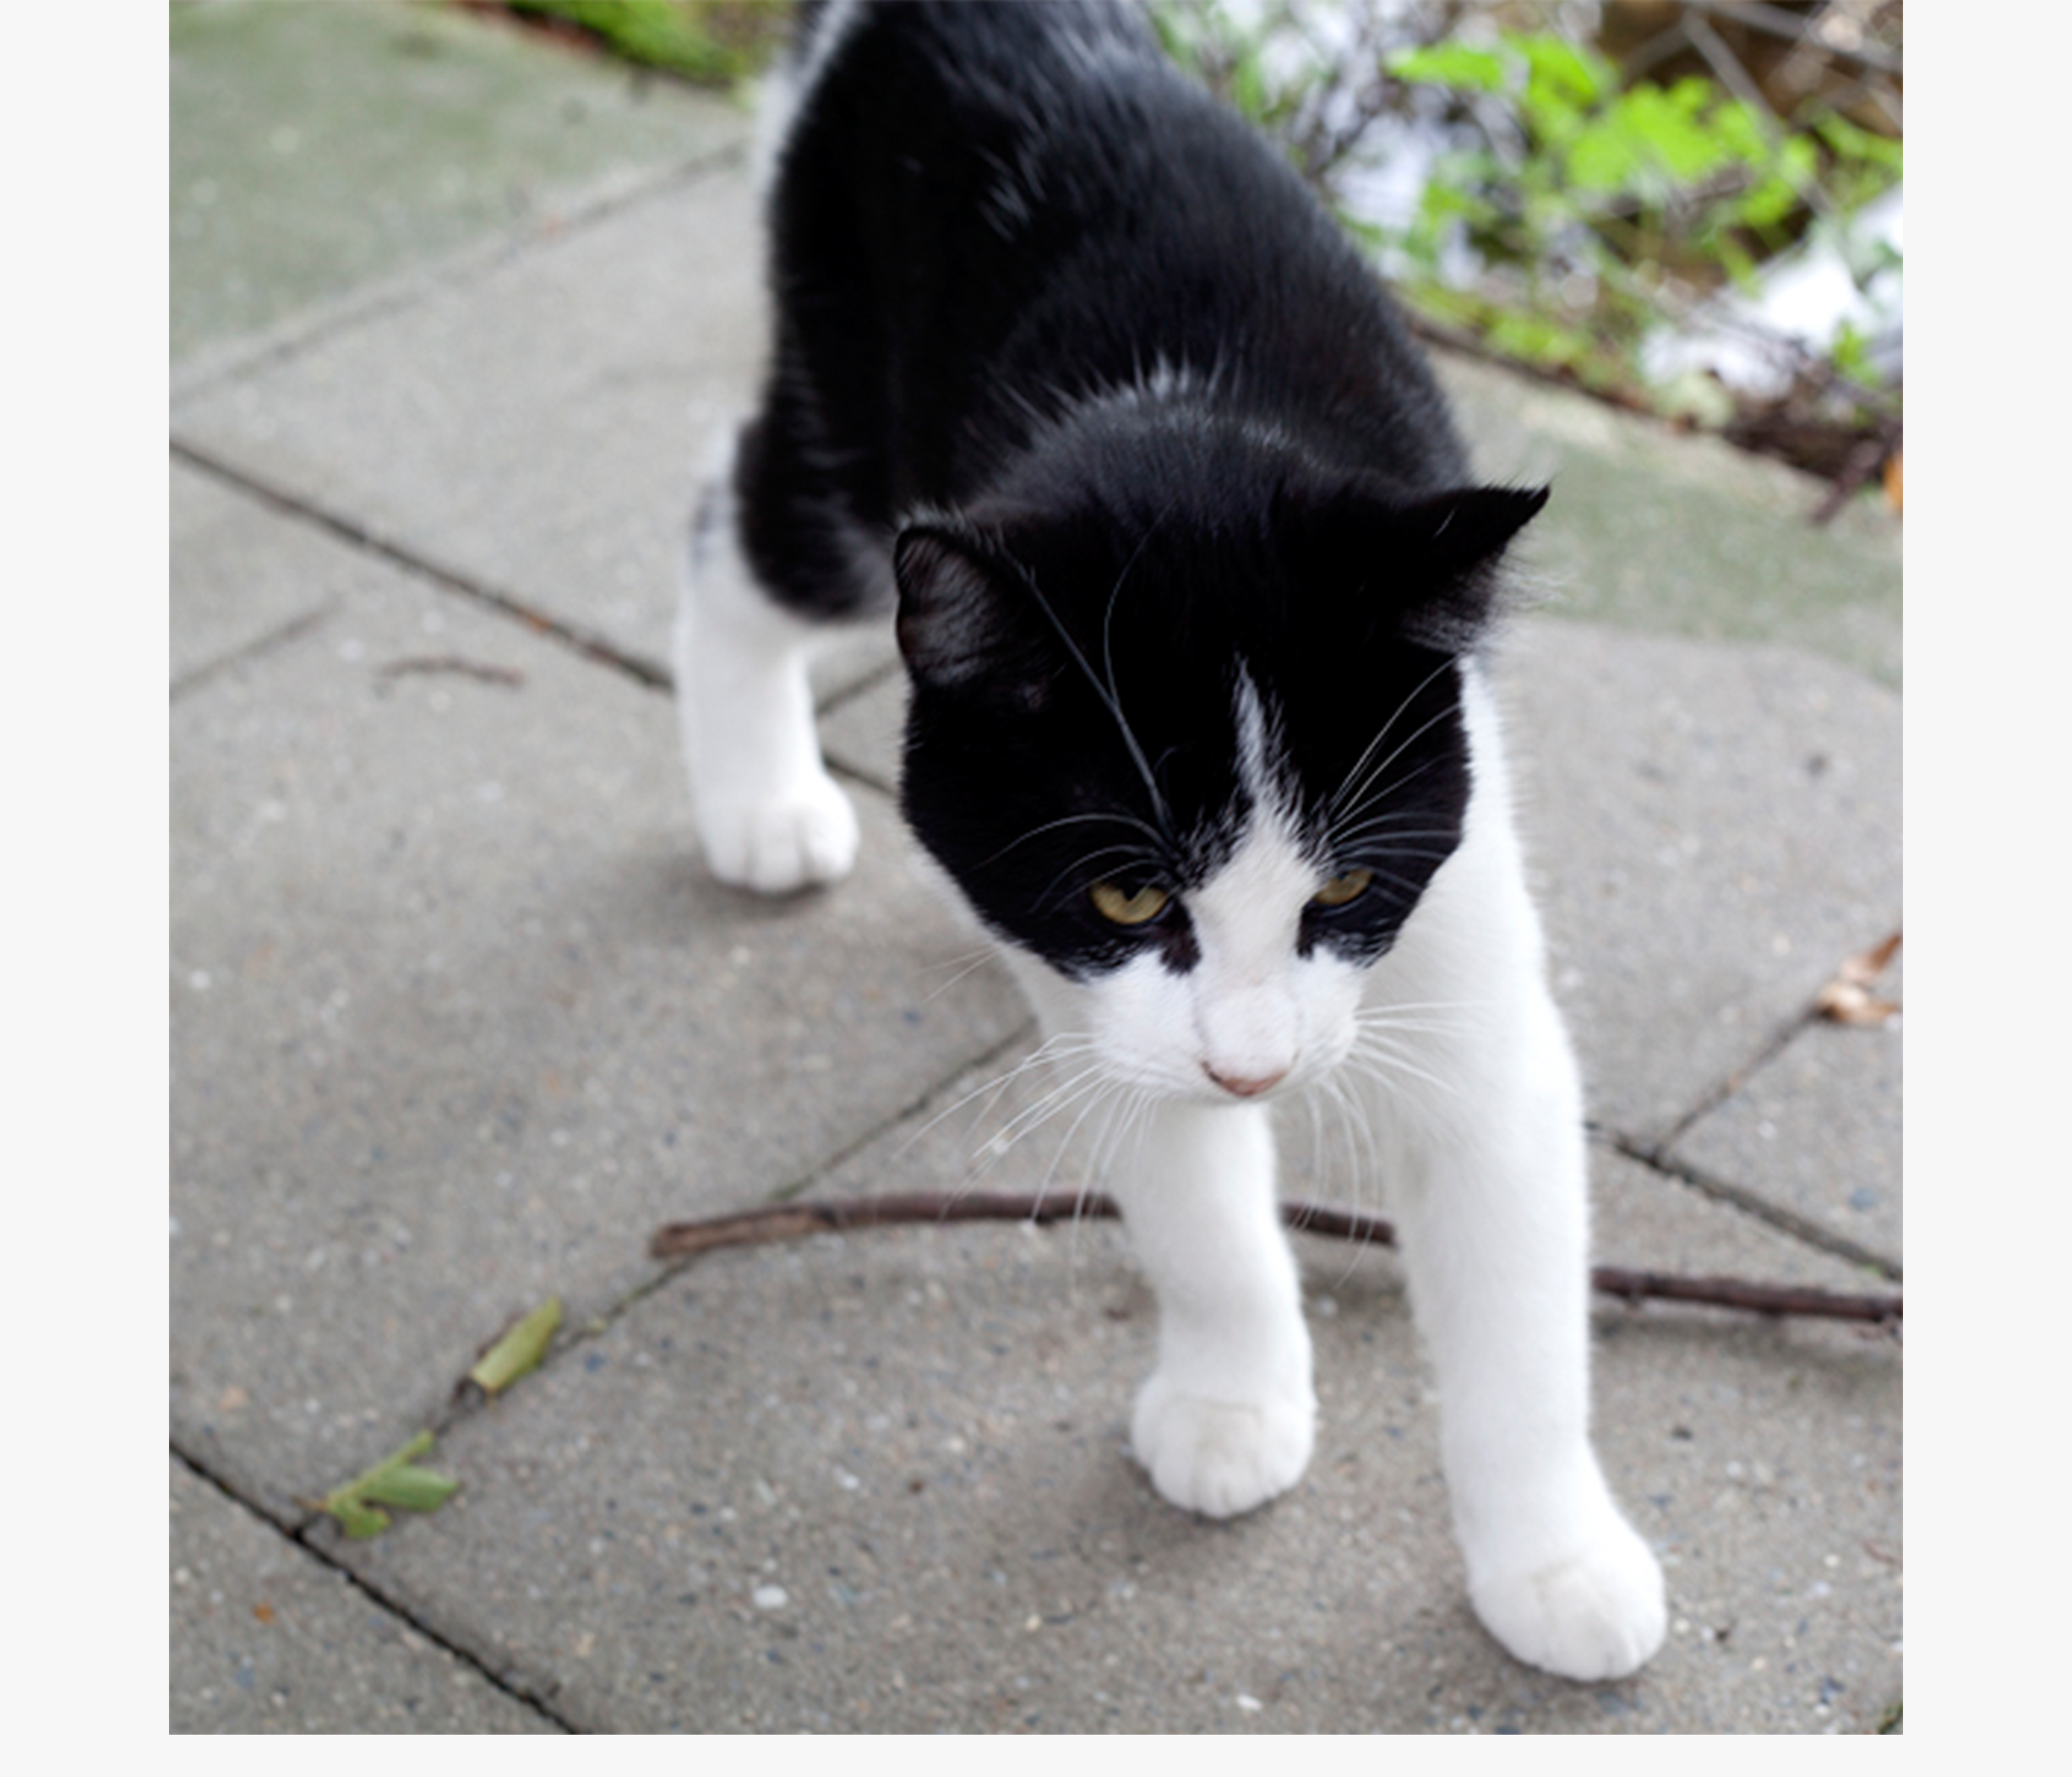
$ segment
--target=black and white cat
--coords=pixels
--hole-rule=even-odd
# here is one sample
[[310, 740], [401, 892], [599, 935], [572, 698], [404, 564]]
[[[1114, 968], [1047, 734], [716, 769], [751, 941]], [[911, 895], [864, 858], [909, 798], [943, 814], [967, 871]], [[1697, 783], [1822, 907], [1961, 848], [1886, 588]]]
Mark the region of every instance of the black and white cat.
[[1055, 1043], [1129, 1094], [1143, 1137], [1110, 1184], [1159, 1303], [1159, 1363], [1135, 1403], [1133, 1450], [1169, 1501], [1215, 1517], [1246, 1512], [1295, 1485], [1311, 1456], [1316, 1404], [1295, 1266], [1276, 1215], [1273, 1105], [1319, 1082], [1350, 1107], [1401, 1233], [1415, 1311], [1440, 1378], [1444, 1461], [1475, 1608], [1519, 1659], [1580, 1680], [1628, 1674], [1660, 1646], [1666, 1613], [1657, 1562], [1613, 1503], [1589, 1442], [1585, 1164], [1578, 1070], [1546, 980], [1480, 649], [1501, 597], [1500, 557], [1546, 494], [1475, 486], [1435, 384], [1363, 264], [1295, 176], [1242, 125], [1173, 72], [1141, 18], [1114, 3], [808, 5], [766, 110], [764, 148], [775, 337], [761, 406], [703, 501], [675, 643], [683, 738], [706, 859], [723, 880], [773, 894], [842, 877], [859, 842], [853, 811], [819, 755], [805, 662], [832, 625], [892, 609], [912, 684], [901, 799], [912, 831], [1002, 949]]

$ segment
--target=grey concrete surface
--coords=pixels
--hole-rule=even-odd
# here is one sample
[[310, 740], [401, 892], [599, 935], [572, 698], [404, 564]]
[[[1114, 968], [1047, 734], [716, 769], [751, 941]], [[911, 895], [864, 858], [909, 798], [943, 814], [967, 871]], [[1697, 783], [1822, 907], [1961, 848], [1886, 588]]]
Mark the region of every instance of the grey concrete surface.
[[1898, 526], [1872, 502], [1853, 503], [1822, 527], [1805, 522], [1826, 491], [1786, 466], [1462, 357], [1444, 355], [1438, 368], [1484, 474], [1496, 480], [1551, 485], [1554, 497], [1518, 553], [1536, 593], [1557, 613], [1707, 640], [1780, 640], [1846, 663], [1895, 689], [1900, 682], [1901, 549]]
[[552, 230], [565, 210], [737, 142], [736, 120], [674, 84], [595, 65], [519, 32], [435, 6], [380, 3], [324, 7], [262, 0], [193, 0], [171, 7], [169, 75], [177, 124], [170, 140], [171, 344], [179, 357], [248, 337], [303, 311], [503, 229]]
[[1900, 702], [1897, 695], [1829, 660], [1774, 644], [1710, 644], [1545, 620], [1521, 624], [1497, 662], [1501, 700], [1511, 713], [1522, 827], [1540, 887], [1556, 990], [1576, 1030], [1594, 1118], [1638, 1138], [1660, 1138], [1801, 1012], [1843, 962], [1900, 924]]
[[514, 256], [480, 259], [378, 324], [339, 330], [260, 371], [200, 391], [177, 405], [179, 436], [217, 460], [388, 538], [406, 538], [422, 558], [656, 662], [663, 661], [694, 478], [714, 436], [728, 432], [751, 396], [762, 335], [757, 264], [741, 249], [752, 237], [753, 207], [744, 177], [674, 180]]
[[170, 1465], [171, 1730], [175, 1733], [533, 1733], [554, 1731], [551, 1723], [357, 1588], [351, 1579], [243, 1507], [176, 1458]]
[[1900, 1117], [1902, 1077], [1900, 1032], [1894, 1027], [1847, 1028], [1825, 1026], [1808, 1031], [1778, 1057], [1753, 1071], [1742, 1088], [1671, 1147], [1670, 1157], [1721, 1177], [1764, 1179], [1768, 1193], [1786, 1206], [1896, 1267], [1900, 1263], [1902, 1218]]
[[373, 578], [368, 564], [328, 537], [302, 526], [254, 525], [250, 498], [176, 460], [172, 467], [172, 548], [170, 584], [170, 662], [175, 696], [234, 659], [304, 632], [336, 608], [343, 589]]
[[[1884, 1334], [1600, 1311], [1598, 1388], [1606, 1469], [1668, 1564], [1677, 1631], [1661, 1657], [1634, 1681], [1584, 1689], [1528, 1674], [1488, 1643], [1466, 1609], [1437, 1462], [1437, 1405], [1421, 1368], [1393, 1255], [1301, 1240], [1324, 1429], [1308, 1476], [1271, 1510], [1221, 1526], [1183, 1518], [1159, 1502], [1126, 1454], [1128, 1402], [1153, 1354], [1153, 1313], [1112, 1224], [907, 1230], [709, 1256], [521, 1396], [455, 1432], [446, 1453], [472, 1480], [465, 1503], [362, 1549], [324, 1544], [444, 1634], [493, 1624], [488, 1656], [579, 1725], [648, 1731], [1802, 1731], [1865, 1725], [1897, 1682], [1900, 1371]], [[826, 1191], [1075, 1186], [1099, 1137], [1027, 1140], [995, 1158], [983, 1142], [1034, 1097], [1026, 1077], [984, 1115], [946, 1111], [1018, 1056], [969, 1077], [832, 1173]], [[1606, 1256], [1646, 1267], [1706, 1267], [1848, 1289], [1849, 1268], [1615, 1160], [1598, 1179]]]
[[[1027, 1022], [997, 968], [908, 871], [892, 800], [900, 690], [883, 636], [852, 639], [821, 677], [829, 752], [854, 779], [866, 836], [858, 877], [831, 893], [761, 904], [712, 885], [692, 852], [667, 697], [635, 668], [663, 659], [678, 544], [706, 437], [751, 387], [761, 323], [739, 110], [674, 88], [630, 100], [624, 75], [457, 14], [211, 4], [175, 11], [174, 220], [209, 177], [210, 215], [175, 262], [172, 529], [172, 1698], [175, 1730], [1870, 1731], [1901, 1695], [1901, 1346], [1892, 1333], [1662, 1306], [1599, 1310], [1596, 1412], [1607, 1470], [1669, 1569], [1673, 1633], [1656, 1663], [1620, 1685], [1568, 1687], [1510, 1663], [1473, 1622], [1447, 1529], [1430, 1394], [1391, 1254], [1301, 1241], [1325, 1417], [1317, 1462], [1294, 1494], [1235, 1524], [1201, 1524], [1158, 1502], [1122, 1447], [1153, 1328], [1115, 1228], [899, 1229], [656, 1266], [643, 1247], [659, 1221], [793, 1194], [1083, 1183], [1104, 1130], [1034, 1117], [1035, 1074], [960, 1103], [1024, 1057]], [[1820, 983], [1900, 919], [1897, 526], [1867, 510], [1810, 533], [1808, 483], [1475, 366], [1444, 366], [1490, 472], [1556, 477], [1537, 564], [1562, 596], [1519, 626], [1500, 663], [1555, 970], [1592, 1083], [1599, 1256], [1606, 1262], [1866, 1288], [1845, 1242], [1900, 1258], [1898, 1033], [1797, 1023]], [[463, 1491], [445, 1509], [353, 1544], [306, 1504], [429, 1425]], [[370, 212], [354, 191], [306, 187], [292, 230], [280, 218], [283, 117], [310, 143], [376, 135], [398, 166], [457, 165], [458, 183], [363, 180], [395, 250], [358, 258]], [[550, 1294], [569, 1313], [548, 1365], [492, 1404], [454, 1393], [477, 1349]], [[1341, 1129], [1296, 1115], [1284, 1131], [1290, 1190], [1376, 1207]], [[1798, 1221], [1799, 1236], [1613, 1151], [1675, 1141], [1667, 1155]], [[631, 120], [597, 159], [557, 161], [541, 138], [622, 108]], [[504, 216], [459, 202], [534, 161], [542, 193]], [[328, 29], [352, 79], [308, 87]], [[251, 42], [292, 27], [295, 57]]]
[[[668, 701], [535, 635], [262, 511], [247, 513], [242, 546], [191, 570], [220, 586], [319, 554], [341, 607], [320, 625], [213, 678], [176, 703], [173, 717], [174, 1425], [281, 1510], [276, 1480], [346, 1456], [370, 1425], [400, 1442], [505, 1317], [559, 1291], [574, 1315], [597, 1312], [646, 1276], [640, 1230], [672, 1213], [739, 1207], [816, 1169], [1026, 1017], [995, 969], [960, 970], [968, 945], [907, 874], [884, 803], [867, 801], [864, 862], [842, 893], [777, 907], [712, 884], [692, 858]], [[235, 1382], [248, 1404], [223, 1416], [211, 1404]]]

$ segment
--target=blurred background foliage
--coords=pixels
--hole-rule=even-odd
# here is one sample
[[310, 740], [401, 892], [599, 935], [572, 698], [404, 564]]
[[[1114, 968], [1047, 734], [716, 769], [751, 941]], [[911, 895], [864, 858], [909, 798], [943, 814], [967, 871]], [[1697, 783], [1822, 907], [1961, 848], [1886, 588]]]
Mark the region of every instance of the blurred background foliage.
[[1791, 461], [1851, 490], [1878, 475], [1896, 501], [1902, 414], [1902, 6], [1895, 0], [1580, 0], [1508, 4], [1483, 0], [1159, 0], [1153, 12], [1170, 52], [1262, 127], [1366, 243], [1426, 333]]
[[[1900, 0], [1150, 0], [1153, 22], [1174, 59], [1257, 123], [1367, 246], [1426, 335], [1781, 457], [1830, 479], [1839, 500], [1875, 478], [1897, 503], [1902, 416], [1902, 7]], [[674, 75], [725, 86], [753, 74], [783, 38], [791, 8], [782, 0], [472, 0]]]

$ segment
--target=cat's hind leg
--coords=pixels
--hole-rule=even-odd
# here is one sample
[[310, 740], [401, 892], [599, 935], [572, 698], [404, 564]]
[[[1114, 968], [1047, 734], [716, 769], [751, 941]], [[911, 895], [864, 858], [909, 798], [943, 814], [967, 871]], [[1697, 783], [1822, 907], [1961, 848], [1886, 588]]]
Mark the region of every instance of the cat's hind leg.
[[[701, 849], [714, 876], [738, 886], [772, 895], [837, 880], [853, 868], [859, 838], [853, 805], [825, 767], [818, 744], [808, 670], [814, 650], [828, 630], [823, 613], [844, 616], [861, 601], [850, 596], [859, 567], [835, 553], [832, 585], [819, 611], [801, 597], [783, 598], [783, 580], [797, 577], [794, 563], [753, 548], [754, 503], [770, 499], [754, 480], [762, 461], [760, 422], [743, 432], [730, 469], [706, 482], [694, 525], [673, 640], [680, 738]], [[822, 515], [829, 554], [839, 548], [836, 520]]]

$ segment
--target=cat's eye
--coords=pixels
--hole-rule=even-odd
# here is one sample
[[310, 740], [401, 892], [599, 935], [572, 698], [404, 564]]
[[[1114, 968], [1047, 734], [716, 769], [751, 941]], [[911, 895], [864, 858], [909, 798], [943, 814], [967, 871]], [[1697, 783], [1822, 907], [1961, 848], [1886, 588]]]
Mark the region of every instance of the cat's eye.
[[1129, 892], [1110, 881], [1094, 883], [1089, 892], [1094, 908], [1106, 920], [1127, 928], [1144, 924], [1157, 918], [1169, 906], [1171, 897], [1168, 891], [1149, 884]]
[[1312, 896], [1312, 904], [1327, 908], [1334, 908], [1346, 905], [1356, 899], [1366, 891], [1373, 880], [1373, 871], [1364, 868], [1356, 868], [1331, 879]]

